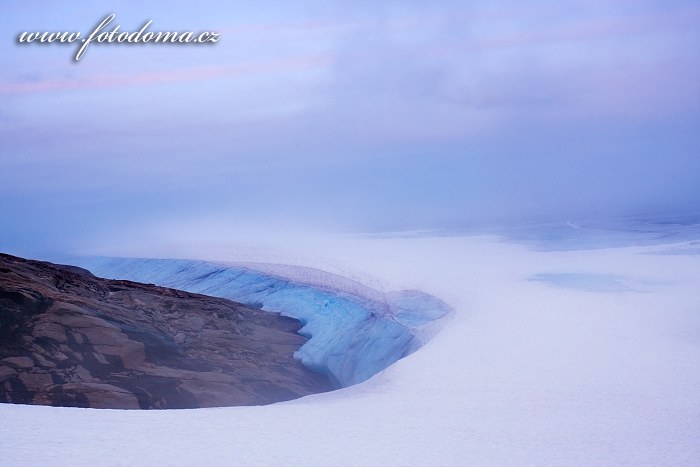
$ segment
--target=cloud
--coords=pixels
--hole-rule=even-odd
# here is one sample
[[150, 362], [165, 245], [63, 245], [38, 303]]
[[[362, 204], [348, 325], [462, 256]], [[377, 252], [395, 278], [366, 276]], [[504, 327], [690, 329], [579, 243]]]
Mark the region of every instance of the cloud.
[[[345, 228], [385, 225], [412, 226], [473, 219], [636, 211], [648, 208], [678, 210], [698, 208], [700, 181], [698, 119], [700, 96], [700, 61], [695, 44], [700, 40], [700, 9], [691, 2], [630, 1], [502, 2], [345, 1], [331, 2], [310, 1], [225, 4], [205, 1], [195, 7], [180, 1], [163, 12], [161, 2], [144, 2], [141, 10], [123, 3], [117, 17], [131, 21], [152, 13], [161, 27], [211, 25], [226, 33], [223, 41], [212, 48], [96, 47], [79, 66], [69, 62], [65, 49], [0, 45], [9, 65], [0, 71], [0, 94], [3, 99], [0, 132], [0, 167], [5, 177], [2, 209], [13, 216], [3, 239], [29, 238], [39, 244], [47, 216], [57, 237], [68, 238], [83, 223], [94, 237], [153, 219], [177, 219], [186, 224], [202, 217], [223, 219], [233, 224], [253, 219], [264, 224], [336, 225]], [[65, 3], [44, 7], [42, 25], [65, 9], [81, 27], [99, 17]], [[26, 27], [30, 12], [15, 4], [0, 21], [10, 32]]]
[[213, 66], [152, 72], [147, 72], [116, 75], [95, 75], [72, 80], [67, 79], [55, 80], [36, 80], [13, 83], [0, 83], [0, 94], [7, 94], [11, 95], [44, 92], [74, 90], [81, 91], [93, 89], [105, 89], [155, 85], [171, 83], [209, 80], [249, 75], [264, 74], [272, 75], [282, 73], [324, 67], [328, 61], [326, 57], [320, 56], [303, 56], [289, 59], [269, 61], [253, 62], [235, 65]]

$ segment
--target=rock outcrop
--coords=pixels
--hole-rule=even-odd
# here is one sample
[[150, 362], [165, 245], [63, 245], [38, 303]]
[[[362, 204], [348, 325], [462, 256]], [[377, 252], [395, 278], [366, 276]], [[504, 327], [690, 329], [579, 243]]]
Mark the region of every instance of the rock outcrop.
[[293, 353], [307, 340], [295, 332], [302, 326], [298, 321], [245, 306], [228, 300], [127, 281], [101, 279], [80, 268], [28, 260], [0, 254], [0, 402], [102, 408], [144, 409], [157, 408], [185, 408], [266, 404], [333, 389], [326, 376], [314, 373], [293, 359]]

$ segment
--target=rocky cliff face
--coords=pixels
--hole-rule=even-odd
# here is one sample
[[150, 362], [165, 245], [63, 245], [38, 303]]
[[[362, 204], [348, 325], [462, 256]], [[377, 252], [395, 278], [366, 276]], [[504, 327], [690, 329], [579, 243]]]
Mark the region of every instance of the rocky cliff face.
[[295, 332], [300, 328], [300, 322], [222, 299], [126, 281], [100, 279], [79, 268], [28, 260], [0, 254], [0, 402], [103, 408], [184, 408], [266, 404], [333, 389], [326, 377], [312, 372], [291, 357], [306, 340]]

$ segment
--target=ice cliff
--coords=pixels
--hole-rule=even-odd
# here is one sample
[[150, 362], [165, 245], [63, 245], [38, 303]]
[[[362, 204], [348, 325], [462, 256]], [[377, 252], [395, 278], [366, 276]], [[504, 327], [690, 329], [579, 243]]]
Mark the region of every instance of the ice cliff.
[[299, 279], [310, 276], [301, 268], [290, 267], [266, 269], [248, 265], [231, 265], [187, 260], [88, 257], [71, 258], [72, 264], [77, 264], [102, 277], [149, 283], [229, 299], [292, 317], [302, 322], [304, 326], [298, 333], [310, 338], [294, 355], [301, 363], [315, 371], [327, 374], [341, 386], [348, 386], [365, 380], [422, 346], [426, 330], [450, 312], [448, 306], [434, 297], [418, 291], [404, 291], [385, 294], [337, 276], [316, 271], [312, 282]]

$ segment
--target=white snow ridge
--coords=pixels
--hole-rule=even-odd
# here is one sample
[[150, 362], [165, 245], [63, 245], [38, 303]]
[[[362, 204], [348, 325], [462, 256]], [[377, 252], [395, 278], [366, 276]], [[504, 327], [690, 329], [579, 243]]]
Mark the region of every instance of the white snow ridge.
[[[422, 305], [409, 309], [404, 305], [427, 297], [385, 294], [368, 290], [420, 290], [445, 300], [453, 309], [443, 327], [419, 349], [365, 381], [339, 390], [272, 405], [185, 410], [134, 411], [0, 405], [0, 464], [11, 466], [59, 465], [432, 466], [700, 466], [700, 257], [692, 251], [696, 243], [626, 245], [589, 249], [541, 251], [494, 237], [444, 236], [343, 236], [283, 238], [281, 246], [299, 261], [273, 260], [340, 272], [362, 285], [302, 268], [285, 276], [283, 267], [233, 272], [224, 265], [166, 261], [131, 263], [101, 259], [82, 263], [99, 275], [109, 268], [113, 277], [142, 264], [133, 277], [150, 283], [175, 273], [172, 286], [223, 295], [226, 283], [236, 283], [240, 299], [270, 308], [288, 304], [290, 312], [303, 313], [301, 301], [311, 300], [339, 328], [337, 313], [346, 306], [355, 317], [348, 322], [353, 333], [371, 331], [373, 316], [380, 322], [377, 333], [408, 329], [415, 339], [426, 310], [439, 310]], [[299, 356], [334, 370], [340, 381], [360, 381], [379, 366], [411, 349], [409, 337], [381, 358], [351, 335], [334, 339], [308, 318], [307, 331], [317, 334]], [[177, 245], [166, 252], [124, 252], [131, 255], [195, 256], [205, 259], [237, 260], [231, 247], [204, 251], [197, 245]], [[352, 365], [337, 353], [341, 348], [361, 357], [368, 351], [364, 365]], [[337, 350], [325, 352], [312, 346], [316, 338]], [[281, 244], [263, 239], [266, 252]]]

